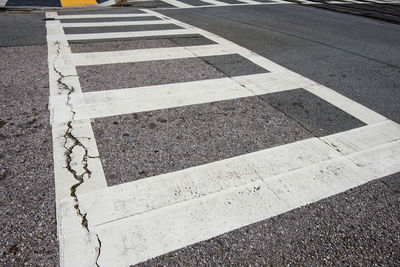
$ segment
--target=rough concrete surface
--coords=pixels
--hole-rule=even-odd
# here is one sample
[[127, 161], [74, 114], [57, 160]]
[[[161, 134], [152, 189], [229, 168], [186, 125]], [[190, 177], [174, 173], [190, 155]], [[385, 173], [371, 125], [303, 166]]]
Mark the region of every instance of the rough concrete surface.
[[58, 245], [56, 231], [55, 198], [52, 153], [52, 146], [48, 107], [48, 79], [47, 46], [18, 47], [0, 48], [0, 54], [5, 56], [0, 56], [0, 90], [2, 98], [1, 104], [0, 133], [0, 266], [56, 266], [58, 262]]
[[212, 66], [197, 58], [189, 58], [187, 59], [182, 59], [166, 60], [131, 63], [112, 64], [91, 66], [83, 66], [77, 67], [78, 74], [80, 78], [81, 86], [83, 92], [136, 87], [145, 86], [200, 80], [225, 77], [225, 76]]
[[113, 185], [151, 176], [170, 172], [272, 147], [312, 137], [308, 132], [257, 96], [233, 100], [216, 102], [162, 110], [104, 118], [95, 119], [92, 124], [106, 177], [109, 185]]
[[213, 42], [203, 37], [199, 36], [188, 36], [186, 37], [181, 37], [165, 38], [153, 39], [131, 40], [107, 41], [103, 42], [85, 43], [71, 43], [70, 46], [73, 53], [95, 52], [110, 51], [117, 51], [139, 49], [161, 48], [183, 46], [191, 46], [200, 45], [213, 44]]

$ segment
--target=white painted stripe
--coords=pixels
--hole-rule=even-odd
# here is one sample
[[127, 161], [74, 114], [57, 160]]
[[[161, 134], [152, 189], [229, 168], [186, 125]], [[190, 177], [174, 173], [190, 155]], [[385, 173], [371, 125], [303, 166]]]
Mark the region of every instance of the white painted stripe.
[[[51, 115], [53, 148], [54, 171], [56, 198], [57, 232], [59, 238], [61, 235], [61, 217], [65, 213], [60, 205], [60, 199], [70, 198], [71, 206], [67, 208], [76, 211], [71, 219], [75, 225], [82, 225], [82, 219], [78, 214], [76, 208], [79, 201], [75, 202], [71, 194], [72, 187], [78, 184], [78, 180], [73, 173], [67, 170], [68, 157], [72, 158], [69, 167], [79, 175], [84, 175], [84, 182], [75, 189], [77, 194], [106, 188], [107, 186], [101, 162], [99, 158], [97, 147], [90, 121], [88, 120], [72, 121], [74, 117], [72, 107], [67, 105], [70, 96], [82, 94], [76, 70], [70, 59], [71, 52], [68, 43], [63, 35], [64, 33], [60, 21], [46, 21], [47, 34], [50, 97], [50, 102], [49, 107]], [[80, 265], [85, 266], [91, 266], [96, 260], [99, 244], [97, 239], [95, 233], [80, 229], [80, 238], [76, 241], [76, 245], [80, 246], [83, 252], [86, 248], [86, 255], [80, 259]], [[53, 116], [59, 112], [63, 113], [70, 122], [71, 129], [66, 123], [59, 124], [54, 122]], [[60, 239], [60, 266], [65, 266], [65, 253], [68, 249]], [[58, 100], [63, 105], [55, 105], [53, 97], [57, 95]], [[47, 18], [53, 17], [58, 14], [52, 13], [45, 14]], [[90, 171], [90, 175], [84, 171], [84, 164]], [[71, 153], [67, 156], [67, 149], [72, 149]], [[75, 139], [70, 137], [67, 133], [73, 135]], [[74, 145], [77, 141], [82, 145]], [[54, 36], [60, 36], [60, 39], [55, 38]]]
[[[187, 29], [177, 29], [173, 30], [161, 30], [147, 31], [125, 32], [116, 32], [104, 33], [82, 34], [68, 34], [64, 36], [68, 40], [79, 40], [102, 39], [125, 38], [145, 37], [154, 36], [182, 35], [189, 34], [195, 34], [197, 33]], [[55, 39], [60, 39], [60, 36], [54, 36]]]
[[[366, 126], [322, 138], [323, 142], [317, 138], [313, 138], [252, 153], [247, 154], [172, 173], [165, 174], [115, 186], [94, 192], [80, 195], [81, 204], [85, 207], [90, 207], [89, 219], [93, 226], [102, 224], [185, 201], [257, 181], [262, 180], [266, 181], [271, 177], [289, 172], [298, 169], [306, 168], [324, 161], [350, 154], [358, 155], [360, 151], [368, 151], [375, 147], [379, 147], [400, 140], [400, 126], [392, 121], [385, 122]], [[66, 214], [63, 218], [63, 235], [79, 229], [68, 221], [70, 216]], [[69, 206], [68, 199], [61, 202], [63, 206]], [[336, 151], [339, 146], [341, 148], [340, 152]], [[397, 153], [390, 153], [391, 156]], [[324, 142], [329, 142], [329, 146]], [[390, 166], [386, 169], [394, 168]]]
[[81, 19], [100, 18], [117, 18], [136, 17], [143, 17], [152, 16], [146, 13], [139, 13], [137, 14], [91, 14], [71, 15], [59, 15], [54, 18], [58, 20], [71, 19]]
[[[79, 195], [83, 207], [90, 207], [89, 219], [93, 226], [99, 225], [152, 210], [157, 209], [222, 191], [254, 182], [297, 169], [307, 167], [325, 160], [338, 157], [339, 153], [316, 138], [301, 141], [219, 161], [175, 172], [148, 178], [107, 188], [93, 193]], [[62, 217], [62, 224], [63, 234], [67, 234], [80, 229], [79, 226], [70, 223], [67, 214]], [[69, 198], [60, 205], [69, 206]]]
[[[70, 58], [71, 52], [68, 43], [64, 40], [53, 41], [52, 35], [63, 35], [63, 30], [60, 21], [46, 21], [48, 45], [49, 79], [50, 100], [49, 107], [51, 114], [52, 131], [53, 141], [54, 166], [56, 194], [56, 199], [63, 199], [70, 196], [70, 187], [77, 182], [73, 176], [66, 170], [65, 143], [65, 134], [68, 128], [65, 122], [72, 120], [72, 116], [71, 108], [67, 106], [68, 96], [68, 89], [60, 87], [57, 80], [60, 78], [59, 72], [63, 75], [62, 83], [74, 88], [74, 92], [70, 96], [77, 96], [82, 94], [78, 76], [75, 68]], [[90, 155], [94, 157], [98, 157], [98, 151], [91, 125], [89, 120], [73, 121], [73, 135], [78, 136], [79, 141], [85, 145]], [[96, 190], [107, 186], [100, 160], [99, 158], [88, 159], [88, 164], [92, 171], [92, 178], [79, 187], [79, 191], [84, 192], [92, 190]], [[54, 117], [62, 114], [64, 121], [60, 124], [56, 122]], [[82, 158], [82, 151], [75, 150], [73, 155], [79, 155], [78, 158]], [[75, 166], [79, 169], [80, 162]]]
[[133, 62], [160, 60], [176, 59], [220, 55], [232, 54], [229, 48], [216, 44], [206, 45], [184, 47], [172, 47], [162, 48], [142, 49], [118, 51], [98, 52], [80, 53], [76, 53], [72, 55], [73, 60], [76, 66], [111, 64]]
[[261, 4], [263, 3], [251, 0], [237, 0], [237, 1], [249, 4]]
[[164, 2], [179, 8], [190, 8], [193, 6], [176, 0], [161, 0]]
[[[287, 4], [297, 4], [293, 2], [279, 1], [273, 1], [275, 2], [271, 2], [265, 3], [259, 2], [251, 4], [246, 3], [232, 4], [227, 4], [230, 6], [240, 6], [259, 5], [268, 5]], [[212, 4], [208, 5], [197, 6], [189, 7], [192, 9], [205, 8], [214, 7], [218, 7], [218, 5], [213, 5]], [[157, 8], [157, 10], [168, 10], [183, 9], [181, 8], [176, 8], [166, 7], [164, 8]]]
[[373, 147], [378, 146], [395, 141], [400, 140], [400, 125], [394, 122], [389, 120], [384, 121], [347, 131], [344, 133], [340, 133], [320, 138], [342, 153], [346, 155], [369, 149]]
[[172, 23], [167, 20], [152, 20], [148, 21], [123, 21], [103, 22], [97, 22], [77, 23], [62, 23], [62, 27], [64, 28], [77, 27], [104, 27], [119, 26], [123, 26], [144, 25], [151, 25], [166, 24], [170, 24]]
[[215, 0], [200, 0], [201, 2], [205, 2], [211, 4], [215, 6], [227, 6], [230, 4], [223, 2], [222, 2]]
[[[279, 74], [275, 73], [267, 73], [265, 74], [259, 74], [207, 80], [152, 86], [123, 89], [84, 93], [83, 97], [75, 95], [71, 96], [71, 103], [73, 103], [75, 112], [75, 120], [87, 119], [133, 113], [168, 108], [172, 108], [191, 105], [233, 99], [270, 93], [294, 89], [301, 87], [301, 81], [289, 79], [281, 79]], [[58, 123], [64, 122], [68, 120], [68, 112], [63, 112], [62, 108], [63, 104], [58, 95], [51, 98], [53, 104], [58, 106], [58, 111], [54, 113], [54, 121]]]
[[[336, 194], [373, 180], [382, 174], [386, 175], [400, 170], [400, 165], [395, 163], [400, 162], [400, 141], [396, 141], [348, 156], [339, 156], [309, 166], [272, 176], [268, 176], [263, 173], [266, 161], [261, 165], [261, 170], [248, 165], [252, 162], [232, 166], [228, 165], [220, 166], [219, 171], [212, 175], [213, 179], [205, 187], [215, 186], [219, 187], [218, 181], [242, 179], [242, 175], [249, 177], [253, 177], [253, 181], [241, 185], [233, 186], [227, 189], [195, 198], [191, 197], [190, 190], [195, 194], [203, 189], [195, 184], [181, 184], [191, 188], [185, 192], [190, 199], [160, 208], [156, 208], [126, 218], [92, 227], [101, 238], [102, 242], [102, 253], [98, 263], [105, 266], [117, 265], [124, 266], [137, 263], [180, 248], [271, 217]], [[136, 205], [130, 204], [139, 210], [147, 207], [136, 207], [140, 203], [159, 203], [163, 201], [159, 194], [150, 202], [149, 196], [141, 194], [142, 186], [139, 186], [129, 194]], [[164, 182], [158, 181], [159, 186], [169, 187], [170, 191], [167, 196], [182, 194], [181, 188], [168, 183], [169, 180]], [[195, 174], [193, 169], [191, 174], [185, 177], [209, 178], [210, 167], [205, 165], [203, 169]], [[128, 212], [131, 208], [126, 208], [122, 202], [114, 202], [114, 212]], [[75, 232], [62, 236], [63, 242], [73, 244]], [[390, 170], [378, 166], [389, 160]], [[360, 167], [353, 161], [361, 161], [366, 165]], [[377, 151], [385, 157], [375, 157]], [[80, 255], [78, 251], [73, 251], [75, 255]]]

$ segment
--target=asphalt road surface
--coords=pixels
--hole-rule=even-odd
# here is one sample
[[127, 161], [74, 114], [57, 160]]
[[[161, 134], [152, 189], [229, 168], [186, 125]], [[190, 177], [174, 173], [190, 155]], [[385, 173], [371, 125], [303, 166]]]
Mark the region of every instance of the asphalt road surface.
[[[399, 25], [390, 21], [334, 12], [310, 5], [270, 3], [262, 4], [223, 4], [210, 0], [211, 7], [199, 6], [205, 2], [169, 1], [146, 4], [159, 9], [138, 9], [129, 4], [125, 7], [37, 12], [9, 12], [0, 14], [1, 113], [0, 124], [0, 266], [123, 266], [284, 265], [361, 265], [400, 266], [400, 80]], [[199, 5], [190, 9], [180, 3]]]

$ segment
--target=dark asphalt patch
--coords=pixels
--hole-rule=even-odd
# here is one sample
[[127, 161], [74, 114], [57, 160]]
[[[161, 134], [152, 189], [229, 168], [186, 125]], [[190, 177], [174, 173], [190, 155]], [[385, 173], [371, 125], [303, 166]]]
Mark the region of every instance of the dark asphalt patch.
[[400, 172], [399, 172], [395, 174], [381, 179], [385, 184], [393, 190], [397, 192], [398, 193], [400, 193]]
[[212, 162], [312, 137], [309, 133], [293, 121], [258, 97], [248, 97], [239, 99], [202, 104], [147, 112], [95, 119], [92, 124], [108, 185], [114, 185], [147, 177], [179, 170]]
[[287, 91], [263, 95], [261, 97], [269, 102], [273, 106], [280, 110], [312, 132], [315, 136], [324, 136], [348, 130], [359, 127], [364, 126], [365, 124], [352, 116], [315, 95], [303, 89], [296, 89]]
[[219, 0], [217, 1], [222, 2], [230, 4], [244, 4], [246, 3], [235, 0]]
[[162, 1], [136, 1], [132, 2], [124, 2], [119, 5], [122, 6], [127, 7], [144, 8], [172, 8], [176, 6], [174, 6]]
[[17, 46], [45, 45], [47, 44], [46, 39], [46, 32], [45, 21], [42, 21], [45, 17], [44, 13], [32, 13], [30, 14], [1, 14], [0, 19], [0, 47]]
[[102, 42], [94, 43], [86, 44], [88, 43], [80, 44], [70, 44], [71, 50], [74, 53], [94, 52], [117, 51], [129, 50], [138, 49], [145, 49], [165, 47], [176, 47], [177, 45], [171, 41], [167, 39], [162, 39], [160, 40], [142, 40], [124, 41]]
[[190, 37], [176, 37], [170, 38], [171, 41], [180, 46], [188, 46], [205, 45], [216, 44], [216, 43], [202, 36], [198, 35]]
[[151, 16], [147, 16], [145, 17], [127, 17], [107, 18], [86, 18], [66, 19], [60, 19], [61, 23], [77, 23], [96, 22], [112, 22], [131, 21], [147, 21], [156, 20], [160, 20], [162, 19], [155, 17]]
[[157, 25], [140, 25], [120, 26], [98, 27], [74, 27], [64, 28], [65, 35], [66, 34], [80, 34], [97, 33], [120, 32], [146, 31], [157, 30], [165, 30], [178, 29], [182, 29], [182, 28], [174, 24], [163, 24]]
[[8, 0], [6, 4], [7, 7], [14, 6], [32, 6], [51, 7], [61, 7], [61, 5], [60, 0]]
[[59, 265], [56, 217], [51, 131], [49, 118], [48, 103], [49, 92], [48, 83], [47, 46], [26, 46], [18, 47], [0, 48], [0, 58], [0, 94], [2, 98], [0, 120], [0, 255], [0, 266], [55, 266]]
[[71, 51], [74, 53], [92, 52], [111, 51], [117, 51], [139, 49], [161, 48], [183, 46], [194, 46], [198, 45], [215, 44], [212, 41], [201, 36], [193, 36], [189, 37], [179, 37], [167, 39], [136, 40], [124, 41], [114, 41], [104, 42], [76, 44], [70, 44]]
[[139, 264], [138, 266], [271, 266], [296, 266], [300, 264], [306, 266], [328, 266], [332, 265], [351, 266], [400, 266], [400, 212], [400, 194], [390, 189], [379, 180], [376, 180], [345, 192], [299, 208], [266, 220], [223, 234], [219, 236], [175, 251]]
[[210, 64], [223, 73], [229, 77], [245, 75], [265, 73], [270, 72], [255, 64], [249, 60], [237, 54], [232, 54], [229, 55], [201, 57], [201, 59]]
[[194, 6], [198, 6], [211, 5], [210, 3], [204, 2], [197, 0], [179, 0], [180, 2], [190, 5]]
[[140, 62], [132, 63], [113, 64], [89, 66], [78, 66], [77, 71], [79, 76], [82, 89], [84, 92], [93, 91], [98, 91], [145, 86], [184, 82], [217, 78], [221, 78], [225, 76], [213, 67], [197, 58], [188, 58], [184, 59], [178, 59]]

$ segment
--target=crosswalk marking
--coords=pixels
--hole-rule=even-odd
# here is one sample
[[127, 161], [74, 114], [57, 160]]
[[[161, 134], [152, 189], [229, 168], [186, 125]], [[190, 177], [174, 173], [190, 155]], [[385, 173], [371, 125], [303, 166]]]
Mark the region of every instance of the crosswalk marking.
[[191, 5], [181, 2], [177, 0], [164, 0], [162, 1], [168, 4], [172, 5], [179, 8], [188, 8], [192, 7]]
[[237, 0], [239, 3], [226, 3], [221, 1], [215, 0], [199, 0], [199, 2], [207, 3], [207, 5], [192, 5], [184, 3], [178, 0], [160, 0], [162, 1], [173, 6], [174, 7], [163, 7], [159, 8], [160, 10], [165, 9], [198, 8], [228, 6], [258, 5], [264, 5], [287, 4], [292, 4], [299, 3], [305, 5], [321, 5], [328, 4], [337, 5], [360, 4], [365, 4], [363, 5], [372, 4], [396, 4], [400, 3], [400, 0], [363, 0], [365, 1], [357, 0], [322, 1], [302, 0], [295, 0], [297, 2], [281, 0], [272, 0], [268, 2], [259, 1], [255, 0]]
[[137, 17], [147, 17], [151, 15], [144, 13], [132, 13], [130, 14], [96, 14], [76, 15], [58, 15], [54, 17], [54, 18], [58, 20], [75, 19], [82, 19], [101, 18], [118, 18]]
[[232, 50], [224, 46], [217, 44], [210, 44], [212, 45], [207, 45], [184, 47], [153, 48], [149, 49], [143, 49], [119, 51], [101, 52], [77, 53], [72, 55], [73, 61], [77, 67], [78, 66], [108, 64], [148, 61], [159, 60], [178, 59], [209, 56], [232, 54]]
[[124, 21], [104, 22], [99, 22], [89, 23], [91, 22], [83, 23], [62, 23], [62, 27], [65, 28], [74, 27], [72, 28], [83, 27], [105, 27], [120, 26], [124, 26], [145, 25], [154, 25], [169, 24], [168, 20], [151, 20], [147, 21]]
[[[256, 168], [248, 170], [249, 165], [237, 162], [233, 171], [220, 166], [220, 178], [226, 180], [230, 175], [234, 179], [248, 175], [247, 172], [256, 171], [252, 175], [255, 181], [195, 198], [141, 212], [133, 216], [129, 216], [93, 227], [94, 231], [101, 236], [103, 244], [103, 254], [100, 261], [102, 265], [107, 266], [117, 265], [124, 266], [141, 262], [148, 259], [221, 234], [258, 221], [265, 219], [338, 193], [391, 173], [399, 171], [399, 167], [397, 163], [400, 159], [400, 141], [395, 141], [382, 146], [361, 152], [356, 155], [337, 157], [303, 168], [293, 170], [276, 176], [268, 177], [263, 171]], [[117, 200], [114, 204], [114, 209], [125, 211], [130, 210]], [[186, 184], [186, 188], [190, 188], [196, 195], [199, 189], [195, 184]], [[206, 171], [201, 171], [198, 175], [190, 174], [185, 177], [202, 177], [206, 176]], [[76, 238], [76, 231], [64, 236], [65, 240]], [[180, 187], [170, 187], [169, 197], [175, 191], [181, 193]], [[137, 196], [142, 189], [139, 185], [137, 190], [128, 193]], [[353, 161], [369, 167], [368, 171], [363, 167], [357, 167]], [[168, 186], [168, 181], [158, 181], [164, 186]], [[133, 203], [140, 204], [140, 200], [133, 199]], [[390, 169], [382, 168], [382, 165], [391, 167]], [[161, 195], [156, 194], [155, 201]], [[123, 251], [135, 251], [127, 254]], [[375, 156], [377, 151], [383, 153]], [[186, 190], [185, 195], [191, 195]], [[145, 199], [150, 196], [146, 194]]]
[[[343, 96], [328, 88], [293, 72], [223, 38], [149, 10], [142, 10], [141, 16], [155, 16], [164, 21], [180, 26], [182, 30], [170, 30], [92, 34], [64, 34], [63, 25], [58, 19], [85, 17], [89, 15], [61, 15], [51, 11], [45, 15], [57, 19], [46, 22], [49, 57], [50, 100], [53, 142], [57, 208], [58, 234], [60, 245], [60, 266], [90, 266], [96, 264], [103, 266], [130, 265], [276, 215], [346, 190], [392, 173], [400, 171], [400, 126], [381, 115]], [[368, 124], [367, 126], [321, 138], [313, 138], [244, 155], [112, 187], [107, 186], [90, 120], [94, 118], [251, 96], [296, 88], [303, 88]], [[175, 84], [82, 93], [75, 66], [142, 61], [227, 54], [238, 54], [270, 72], [266, 73]], [[81, 40], [173, 35], [178, 33], [199, 34], [217, 44], [211, 45], [172, 48], [144, 49], [113, 52], [71, 53], [67, 40]], [[132, 14], [111, 14], [113, 18], [132, 16]], [[96, 14], [95, 17], [110, 17], [110, 14]], [[97, 27], [93, 21], [89, 27]]]
[[[80, 200], [84, 205], [91, 208], [89, 219], [94, 226], [100, 225], [145, 212], [151, 210], [160, 208], [221, 191], [228, 188], [237, 187], [262, 180], [266, 183], [272, 177], [295, 170], [307, 168], [319, 163], [341, 157], [341, 156], [355, 154], [398, 141], [400, 137], [400, 126], [390, 120], [376, 124], [366, 126], [321, 138], [312, 138], [281, 146], [247, 154], [175, 172], [110, 187], [94, 192], [80, 195]], [[68, 219], [72, 214], [66, 215], [62, 217], [67, 221], [62, 222], [65, 235], [78, 230], [77, 225], [69, 224]], [[70, 199], [64, 199], [61, 205], [66, 207], [70, 206]], [[354, 147], [353, 143], [359, 144]]]
[[[310, 81], [293, 78], [286, 75], [284, 80], [279, 73], [267, 73], [216, 79], [205, 80], [172, 84], [150, 86], [94, 92], [88, 92], [81, 95], [71, 95], [71, 102], [75, 108], [75, 120], [80, 120], [111, 116], [169, 108], [233, 99], [244, 97], [260, 95], [294, 89], [304, 87], [310, 84]], [[51, 102], [58, 107], [58, 111], [54, 115], [54, 121], [60, 123], [68, 121], [68, 107], [65, 105], [63, 97], [57, 96], [51, 97]]]
[[[127, 32], [114, 32], [104, 33], [82, 34], [66, 34], [64, 37], [68, 40], [83, 40], [104, 39], [108, 39], [127, 38], [144, 37], [157, 36], [180, 35], [184, 35], [195, 34], [197, 33], [189, 29], [175, 29], [173, 30], [163, 30], [157, 31], [159, 30], [149, 31]], [[51, 38], [57, 39], [62, 38], [62, 36], [54, 36]]]
[[209, 3], [209, 4], [217, 6], [226, 6], [230, 4], [222, 2], [221, 1], [213, 0], [212, 0], [200, 0], [203, 2]]

